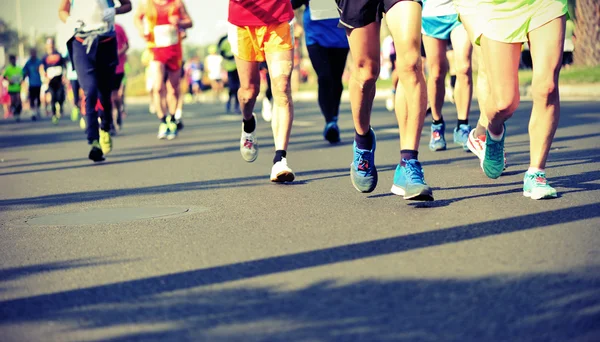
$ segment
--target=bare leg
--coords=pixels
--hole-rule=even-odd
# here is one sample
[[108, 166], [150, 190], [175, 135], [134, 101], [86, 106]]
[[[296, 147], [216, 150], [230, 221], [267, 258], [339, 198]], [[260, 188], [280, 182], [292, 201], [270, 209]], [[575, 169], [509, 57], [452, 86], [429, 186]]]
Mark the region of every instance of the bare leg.
[[276, 150], [287, 150], [289, 139], [291, 132], [294, 115], [291, 86], [291, 75], [293, 67], [293, 50], [266, 54], [267, 61], [272, 87], [274, 110], [273, 109], [272, 128], [274, 137], [274, 141]]
[[433, 120], [438, 121], [443, 119], [442, 111], [445, 95], [445, 78], [449, 68], [448, 62], [446, 56], [446, 41], [424, 35], [422, 36], [423, 42], [427, 56], [427, 60], [429, 71], [429, 76], [427, 82], [427, 93], [431, 107]]
[[236, 57], [236, 63], [238, 70], [238, 74], [240, 78], [240, 88], [238, 92], [238, 97], [242, 114], [244, 120], [251, 120], [253, 116], [253, 111], [260, 88], [260, 84], [259, 63], [242, 60]]
[[467, 33], [462, 25], [460, 25], [451, 32], [451, 39], [454, 50], [454, 66], [456, 73], [456, 83], [454, 91], [454, 97], [459, 120], [464, 120], [468, 119], [473, 92], [471, 60], [472, 54], [472, 45], [468, 38]]

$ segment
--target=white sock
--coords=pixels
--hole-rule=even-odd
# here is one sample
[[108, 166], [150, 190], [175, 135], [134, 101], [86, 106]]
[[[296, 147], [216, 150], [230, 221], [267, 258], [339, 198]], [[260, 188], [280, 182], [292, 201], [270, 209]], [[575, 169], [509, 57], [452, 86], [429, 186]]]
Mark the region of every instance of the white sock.
[[182, 110], [178, 109], [177, 109], [175, 113], [175, 118], [176, 120], [180, 120], [182, 117]]
[[541, 172], [545, 173], [545, 169], [542, 169], [533, 167], [529, 167], [527, 171], [527, 173], [533, 174], [531, 173]]
[[501, 141], [504, 134], [504, 129], [503, 129], [501, 134], [497, 135], [488, 130], [488, 132], [490, 136], [491, 139], [495, 141]]

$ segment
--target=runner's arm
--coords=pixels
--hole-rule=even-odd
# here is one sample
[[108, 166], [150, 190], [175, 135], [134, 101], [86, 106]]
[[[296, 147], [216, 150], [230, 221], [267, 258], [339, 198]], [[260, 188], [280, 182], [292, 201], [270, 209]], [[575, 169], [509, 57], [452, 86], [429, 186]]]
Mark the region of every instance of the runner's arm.
[[134, 24], [139, 33], [145, 40], [149, 38], [145, 35], [144, 25], [143, 20], [145, 16], [145, 8], [144, 1], [141, 1], [137, 7], [134, 16]]
[[119, 0], [120, 4], [120, 6], [116, 8], [115, 7], [115, 12], [117, 15], [122, 14], [124, 14], [130, 12], [132, 9], [132, 5], [130, 0]]
[[188, 13], [184, 3], [182, 2], [184, 1], [180, 1], [180, 15], [179, 28], [184, 29], [188, 29], [192, 27], [193, 23], [191, 18]]
[[64, 23], [66, 23], [70, 15], [70, 11], [71, 1], [69, 0], [61, 0], [59, 7], [59, 16], [60, 20]]

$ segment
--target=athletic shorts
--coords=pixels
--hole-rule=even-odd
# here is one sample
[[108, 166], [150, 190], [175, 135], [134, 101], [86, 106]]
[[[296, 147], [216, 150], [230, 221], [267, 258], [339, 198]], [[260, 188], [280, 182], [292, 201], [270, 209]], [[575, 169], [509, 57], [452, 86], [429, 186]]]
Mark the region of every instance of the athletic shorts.
[[182, 67], [183, 56], [181, 44], [171, 46], [167, 47], [158, 47], [152, 48], [153, 56], [153, 61], [158, 62], [164, 65], [169, 72], [179, 71]]
[[422, 6], [422, 1], [410, 0], [335, 0], [337, 4], [340, 15], [340, 22], [339, 27], [349, 29], [364, 27], [374, 22], [379, 22], [383, 18], [383, 14], [386, 13], [397, 3], [403, 1], [414, 1], [420, 3]]
[[237, 57], [243, 60], [253, 62], [261, 62], [266, 61], [265, 53], [273, 53], [293, 50], [294, 46], [294, 42], [293, 25], [287, 22], [264, 26], [244, 26], [240, 27], [229, 23], [228, 38], [233, 54]]
[[[555, 19], [568, 14], [568, 7], [567, 0], [517, 0], [500, 2], [493, 0], [475, 0], [471, 1], [477, 4], [476, 11], [481, 20], [478, 24], [481, 27], [476, 28], [474, 34], [475, 43], [479, 45], [481, 36], [497, 41], [505, 43], [522, 43], [528, 41], [528, 33]], [[458, 2], [463, 2], [467, 0], [461, 0]]]
[[29, 89], [29, 93], [28, 91], [30, 103], [34, 103], [32, 101], [38, 100], [36, 101], [40, 102], [41, 86], [30, 86]]
[[114, 82], [111, 89], [114, 91], [119, 90], [120, 88], [125, 74], [123, 73], [117, 73], [116, 75], [115, 73], [114, 79], [113, 77]]
[[458, 14], [449, 15], [430, 17], [422, 17], [422, 33], [423, 35], [441, 40], [449, 40], [452, 31], [461, 24], [458, 20]]

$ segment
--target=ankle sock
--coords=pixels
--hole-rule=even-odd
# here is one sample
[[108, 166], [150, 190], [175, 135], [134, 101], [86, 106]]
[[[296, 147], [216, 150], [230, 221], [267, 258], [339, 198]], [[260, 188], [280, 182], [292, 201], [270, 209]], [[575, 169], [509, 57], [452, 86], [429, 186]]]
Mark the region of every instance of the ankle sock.
[[361, 135], [357, 132], [355, 130], [355, 141], [357, 145], [358, 149], [365, 150], [372, 150], [373, 144], [373, 136], [370, 131], [365, 135]]
[[273, 164], [274, 164], [280, 161], [281, 161], [284, 157], [285, 159], [287, 154], [285, 150], [276, 150], [275, 155], [273, 160]]
[[459, 119], [458, 121], [457, 119], [457, 128], [460, 128], [460, 125], [468, 125], [468, 119], [463, 120]]
[[256, 122], [254, 117], [253, 117], [249, 120], [247, 120], [243, 119], [243, 128], [244, 132], [249, 134], [250, 133], [254, 132], [254, 131], [256, 127]]
[[435, 125], [444, 124], [444, 119], [442, 118], [444, 117], [440, 118], [440, 120], [438, 120], [432, 119], [432, 123]]
[[418, 160], [418, 151], [414, 150], [401, 150], [400, 153], [400, 164], [401, 166], [405, 166], [405, 160], [411, 160], [413, 159]]

